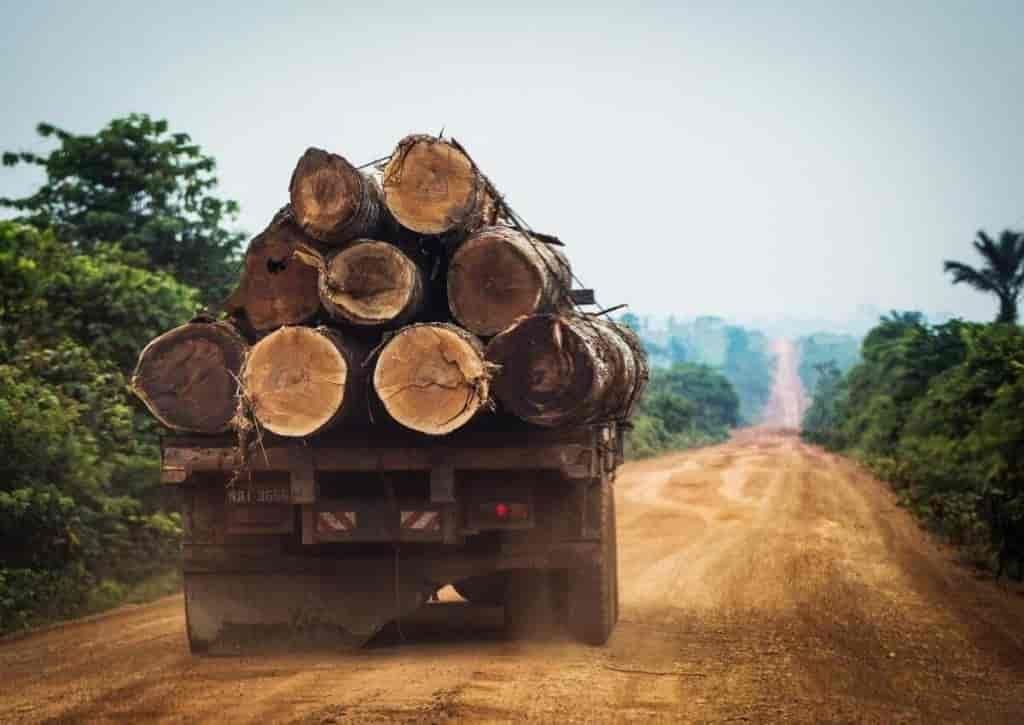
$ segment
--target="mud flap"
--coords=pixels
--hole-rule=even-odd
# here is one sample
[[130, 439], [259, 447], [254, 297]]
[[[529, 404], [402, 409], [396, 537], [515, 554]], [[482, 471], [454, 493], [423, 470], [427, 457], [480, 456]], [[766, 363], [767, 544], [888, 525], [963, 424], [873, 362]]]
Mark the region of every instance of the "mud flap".
[[356, 648], [365, 643], [390, 621], [408, 615], [424, 604], [437, 586], [425, 581], [419, 571], [400, 572], [397, 582], [394, 570], [389, 567], [354, 566], [331, 577], [303, 574], [212, 574], [186, 573], [185, 578], [186, 617], [190, 645], [193, 651], [204, 651], [228, 629], [237, 626], [283, 626], [296, 630], [330, 627], [340, 629], [347, 644]]

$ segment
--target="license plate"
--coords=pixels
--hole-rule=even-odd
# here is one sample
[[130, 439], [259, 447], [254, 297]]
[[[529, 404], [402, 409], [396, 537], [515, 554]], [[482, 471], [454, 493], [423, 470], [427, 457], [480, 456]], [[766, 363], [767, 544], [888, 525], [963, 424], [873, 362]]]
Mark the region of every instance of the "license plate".
[[290, 486], [266, 486], [256, 485], [254, 486], [235, 486], [227, 489], [227, 501], [231, 504], [242, 505], [265, 504], [290, 504]]

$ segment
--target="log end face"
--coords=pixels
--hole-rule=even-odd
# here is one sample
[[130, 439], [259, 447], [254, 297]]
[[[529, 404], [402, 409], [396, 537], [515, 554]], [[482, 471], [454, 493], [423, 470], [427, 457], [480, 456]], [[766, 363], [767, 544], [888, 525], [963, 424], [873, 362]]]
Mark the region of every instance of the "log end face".
[[465, 425], [489, 399], [489, 373], [484, 361], [481, 348], [464, 333], [460, 333], [447, 326], [422, 324], [406, 328], [389, 341], [381, 352], [374, 370], [373, 385], [389, 416], [405, 427], [428, 435], [445, 435]]
[[239, 335], [225, 325], [217, 323], [188, 323], [154, 339], [141, 353], [132, 381], [132, 388], [154, 416], [165, 426], [177, 431], [212, 434], [229, 430], [236, 409], [237, 377], [245, 354], [246, 345]]
[[364, 326], [381, 326], [389, 324], [402, 317], [417, 302], [416, 298], [422, 293], [418, 270], [413, 262], [394, 246], [384, 242], [369, 241], [356, 244], [339, 252], [333, 256], [320, 280], [320, 297], [335, 315], [352, 324]]
[[502, 236], [481, 234], [466, 241], [453, 255], [448, 271], [448, 298], [450, 311], [458, 322], [476, 334], [486, 337], [494, 335], [506, 329], [521, 317], [538, 312], [543, 305], [545, 280], [536, 260], [524, 255], [518, 247], [505, 241]]
[[483, 191], [481, 178], [469, 158], [452, 144], [434, 137], [419, 136], [403, 139], [386, 166], [383, 175], [383, 190], [385, 203], [395, 219], [404, 227], [418, 233], [432, 235], [441, 234], [463, 225], [478, 212], [483, 200]]
[[293, 174], [289, 190], [292, 209], [297, 223], [311, 236], [325, 242], [345, 241], [339, 237], [357, 215], [366, 192], [363, 176], [343, 158], [319, 149], [311, 148], [301, 157]]
[[242, 386], [253, 414], [261, 426], [276, 434], [289, 437], [303, 437], [318, 432], [335, 419], [344, 405], [349, 372], [348, 361], [331, 339], [315, 329], [302, 327], [283, 327], [262, 340], [251, 349], [242, 377]]

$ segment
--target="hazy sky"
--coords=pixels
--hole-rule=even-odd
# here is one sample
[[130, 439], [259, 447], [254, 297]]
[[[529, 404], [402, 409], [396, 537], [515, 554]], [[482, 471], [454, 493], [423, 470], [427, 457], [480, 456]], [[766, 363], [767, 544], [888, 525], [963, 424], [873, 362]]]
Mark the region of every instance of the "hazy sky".
[[[944, 257], [971, 258], [970, 242], [978, 228], [1024, 227], [1024, 2], [834, 3], [618, 3], [607, 6], [520, 2], [496, 11], [486, 3], [377, 3], [366, 9], [347, 3], [55, 3], [0, 0], [0, 149], [43, 149], [33, 130], [42, 119], [75, 132], [93, 132], [114, 116], [140, 110], [170, 120], [173, 129], [186, 131], [218, 160], [223, 194], [240, 201], [242, 228], [256, 233], [284, 201], [291, 168], [305, 147], [317, 144], [360, 164], [386, 154], [405, 133], [446, 131], [460, 140], [534, 228], [562, 236], [577, 271], [605, 305], [627, 302], [638, 312], [760, 317], [847, 317], [860, 305], [935, 310], [983, 318], [994, 316], [995, 301], [947, 283], [940, 269]], [[30, 171], [0, 169], [0, 197], [27, 193], [38, 180]]]

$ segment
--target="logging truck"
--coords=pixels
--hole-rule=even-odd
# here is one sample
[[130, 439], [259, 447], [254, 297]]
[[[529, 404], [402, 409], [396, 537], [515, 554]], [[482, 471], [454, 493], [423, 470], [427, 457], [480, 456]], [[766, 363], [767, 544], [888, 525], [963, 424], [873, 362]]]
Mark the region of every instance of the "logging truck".
[[378, 427], [369, 435], [341, 428], [304, 440], [266, 436], [242, 461], [236, 437], [169, 435], [162, 443], [162, 482], [180, 487], [185, 535], [183, 567], [188, 641], [193, 652], [203, 652], [227, 629], [266, 625], [325, 626], [337, 629], [353, 644], [365, 642], [391, 620], [400, 619], [426, 603], [447, 583], [470, 603], [503, 607], [507, 634], [521, 637], [542, 622], [560, 621], [574, 637], [589, 644], [602, 645], [610, 635], [618, 614], [616, 539], [612, 482], [622, 454], [622, 429], [610, 424], [551, 430], [504, 425], [502, 431], [473, 425], [438, 440]]
[[560, 239], [530, 231], [456, 141], [414, 134], [401, 140], [376, 179], [335, 154], [312, 147], [301, 156], [289, 182], [289, 201], [248, 245], [237, 289], [223, 306], [224, 318], [204, 314], [155, 338], [141, 352], [131, 387], [169, 434], [162, 444], [162, 479], [183, 491], [184, 575], [188, 637], [193, 651], [205, 650], [228, 628], [277, 624], [332, 627], [353, 642], [365, 642], [387, 623], [413, 612], [449, 583], [470, 603], [503, 607], [508, 633], [518, 636], [557, 617], [581, 642], [604, 644], [618, 614], [613, 478], [622, 457], [622, 433], [649, 379], [646, 356], [636, 333], [581, 307], [597, 305], [592, 290], [578, 289]]

